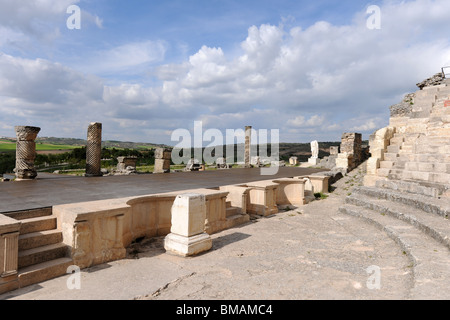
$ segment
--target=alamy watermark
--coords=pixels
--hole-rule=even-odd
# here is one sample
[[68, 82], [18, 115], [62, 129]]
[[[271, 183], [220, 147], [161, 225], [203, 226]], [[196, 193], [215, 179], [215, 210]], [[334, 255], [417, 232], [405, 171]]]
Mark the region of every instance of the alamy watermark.
[[377, 290], [381, 288], [381, 271], [380, 267], [375, 265], [372, 265], [367, 268], [366, 269], [366, 273], [370, 275], [366, 282], [366, 284], [367, 288], [372, 290], [376, 289]]
[[66, 25], [69, 30], [77, 29], [77, 30], [81, 29], [81, 10], [79, 6], [75, 5], [71, 5], [67, 8], [66, 13], [71, 15], [66, 19]]
[[377, 29], [377, 30], [381, 29], [381, 10], [379, 6], [375, 5], [371, 5], [366, 9], [366, 14], [370, 14], [366, 21], [366, 25], [368, 29], [373, 30]]
[[[171, 137], [171, 141], [178, 142], [172, 152], [172, 162], [177, 165], [184, 164], [188, 164], [192, 157], [192, 148], [194, 154], [193, 158], [197, 160], [201, 163], [204, 162], [209, 165], [214, 164], [218, 158], [224, 158], [223, 151], [225, 145], [226, 153], [226, 164], [245, 164], [245, 138], [246, 132], [242, 129], [226, 129], [225, 135], [218, 129], [208, 129], [203, 132], [203, 125], [202, 121], [194, 121], [193, 136], [188, 129], [180, 128], [173, 131]], [[259, 157], [261, 163], [270, 164], [270, 167], [261, 167], [261, 175], [273, 175], [277, 173], [279, 168], [279, 129], [262, 129], [256, 130], [252, 128], [250, 132], [250, 142], [249, 159]], [[203, 146], [204, 142], [211, 142], [205, 147]], [[235, 153], [235, 144], [237, 147]], [[270, 156], [268, 151], [270, 148]]]
[[80, 290], [81, 288], [81, 271], [79, 267], [75, 265], [72, 265], [67, 268], [66, 273], [71, 274], [68, 278], [66, 282], [66, 285], [69, 290]]

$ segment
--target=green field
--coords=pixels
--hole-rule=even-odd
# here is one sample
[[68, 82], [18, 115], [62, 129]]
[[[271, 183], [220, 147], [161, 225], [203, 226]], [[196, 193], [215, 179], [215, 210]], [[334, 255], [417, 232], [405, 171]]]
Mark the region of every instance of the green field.
[[[37, 143], [36, 146], [36, 150], [38, 151], [42, 151], [63, 150], [72, 150], [76, 148], [77, 148], [77, 146], [67, 145], [59, 145], [45, 144], [41, 144]], [[16, 149], [16, 143], [4, 140], [0, 140], [0, 152], [15, 151]]]

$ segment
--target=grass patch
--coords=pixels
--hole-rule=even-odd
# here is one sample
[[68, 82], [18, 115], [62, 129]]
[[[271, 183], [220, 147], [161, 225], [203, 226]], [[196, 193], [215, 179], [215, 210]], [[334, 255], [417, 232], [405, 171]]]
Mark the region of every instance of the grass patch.
[[317, 193], [314, 193], [315, 198], [318, 199], [324, 199], [328, 198], [328, 195], [325, 194], [321, 192]]

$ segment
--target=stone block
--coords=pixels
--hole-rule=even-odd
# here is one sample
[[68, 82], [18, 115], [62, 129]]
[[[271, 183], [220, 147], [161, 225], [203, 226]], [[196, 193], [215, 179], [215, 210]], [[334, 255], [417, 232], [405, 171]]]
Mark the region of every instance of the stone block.
[[212, 241], [210, 237], [205, 231], [206, 207], [205, 195], [189, 193], [177, 196], [172, 207], [172, 222], [171, 233], [165, 237], [164, 247], [167, 251], [182, 256], [188, 256], [197, 254], [211, 249], [212, 245]]
[[184, 194], [176, 197], [176, 198], [172, 207], [172, 223], [171, 232], [183, 236], [188, 237], [200, 234], [205, 231], [206, 207], [205, 196], [200, 194]]
[[308, 164], [313, 165], [314, 165], [314, 166], [319, 164], [320, 160], [319, 158], [315, 158], [311, 157], [312, 158], [308, 158]]
[[170, 171], [170, 160], [160, 159], [155, 159], [154, 173], [169, 173]]

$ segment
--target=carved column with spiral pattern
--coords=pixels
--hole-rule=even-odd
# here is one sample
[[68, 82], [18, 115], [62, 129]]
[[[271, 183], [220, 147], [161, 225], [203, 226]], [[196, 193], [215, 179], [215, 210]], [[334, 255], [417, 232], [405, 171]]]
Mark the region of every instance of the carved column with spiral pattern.
[[35, 168], [34, 163], [36, 156], [36, 147], [35, 140], [41, 128], [29, 126], [16, 126], [15, 129], [17, 138], [16, 147], [16, 167], [15, 172], [17, 180], [28, 180], [36, 178], [37, 172]]
[[87, 135], [86, 161], [86, 172], [85, 176], [89, 177], [102, 176], [101, 169], [101, 153], [102, 131], [102, 124], [96, 122], [90, 124], [88, 128]]

